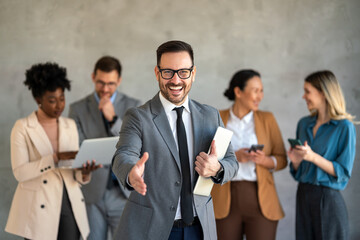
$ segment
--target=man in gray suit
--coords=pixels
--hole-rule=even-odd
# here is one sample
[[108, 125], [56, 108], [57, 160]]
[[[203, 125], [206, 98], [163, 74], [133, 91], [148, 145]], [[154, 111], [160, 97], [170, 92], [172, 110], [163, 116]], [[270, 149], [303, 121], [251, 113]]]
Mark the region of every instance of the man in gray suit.
[[[96, 62], [92, 76], [92, 80], [95, 87], [95, 91], [84, 98], [70, 105], [69, 116], [75, 120], [78, 129], [80, 142], [89, 138], [97, 138], [114, 136], [118, 136], [122, 122], [122, 119], [127, 109], [138, 106], [140, 102], [117, 91], [117, 87], [121, 84], [121, 67], [120, 63], [116, 58], [108, 56], [104, 56]], [[91, 182], [82, 188], [86, 203], [90, 229], [90, 234], [88, 239], [100, 240], [107, 239], [108, 226], [113, 234], [118, 225], [129, 191], [121, 186], [112, 172], [110, 165], [104, 165], [104, 167], [93, 172]]]
[[[234, 176], [238, 167], [234, 153], [230, 145], [222, 161], [218, 161], [213, 137], [218, 127], [223, 125], [218, 111], [210, 106], [201, 104], [188, 98], [188, 94], [195, 79], [196, 69], [193, 62], [193, 51], [190, 45], [181, 41], [172, 41], [162, 44], [157, 50], [157, 65], [154, 70], [161, 91], [141, 107], [130, 109], [124, 117], [116, 152], [113, 159], [112, 169], [122, 184], [132, 191], [124, 209], [115, 238], [131, 240], [152, 239], [160, 240], [171, 239], [217, 239], [216, 228], [211, 196], [202, 196], [193, 194], [193, 189], [199, 175], [205, 177], [211, 177], [215, 183], [223, 184]], [[206, 153], [211, 144], [211, 153]]]

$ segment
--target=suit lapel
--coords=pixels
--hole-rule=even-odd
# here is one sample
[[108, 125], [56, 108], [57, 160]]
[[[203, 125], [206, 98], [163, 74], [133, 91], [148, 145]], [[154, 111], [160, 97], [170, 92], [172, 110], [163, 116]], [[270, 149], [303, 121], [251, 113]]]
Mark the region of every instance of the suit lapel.
[[103, 120], [101, 111], [99, 111], [98, 106], [98, 104], [93, 94], [92, 94], [87, 97], [87, 106], [90, 112], [92, 118], [94, 119], [95, 125], [94, 127], [103, 129], [100, 131], [106, 133], [107, 131], [105, 128], [104, 122]]
[[191, 113], [191, 119], [193, 127], [193, 141], [194, 145], [193, 152], [193, 156], [192, 160], [194, 165], [193, 172], [194, 179], [193, 180], [193, 188], [198, 178], [198, 174], [195, 170], [195, 164], [196, 156], [202, 151], [201, 147], [203, 144], [203, 127], [205, 123], [205, 120], [202, 113], [201, 114], [201, 109], [197, 108], [197, 106], [196, 105], [192, 103], [191, 99], [189, 99], [189, 106]]
[[175, 141], [165, 112], [163, 108], [158, 94], [156, 94], [154, 98], [151, 100], [150, 105], [151, 111], [154, 116], [153, 121], [168, 148], [173, 156], [178, 167], [179, 171], [181, 171], [179, 155]]
[[38, 121], [35, 111], [27, 118], [28, 126], [27, 131], [29, 136], [35, 147], [38, 151], [41, 156], [45, 156], [53, 153], [53, 149], [50, 141], [45, 131]]

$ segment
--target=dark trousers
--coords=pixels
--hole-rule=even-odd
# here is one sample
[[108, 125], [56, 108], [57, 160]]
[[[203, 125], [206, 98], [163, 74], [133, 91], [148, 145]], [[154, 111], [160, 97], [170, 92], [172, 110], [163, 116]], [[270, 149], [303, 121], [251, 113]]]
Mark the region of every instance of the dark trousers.
[[296, 205], [296, 240], [345, 240], [349, 239], [349, 225], [347, 211], [345, 203], [340, 192], [330, 188], [309, 184], [299, 183], [297, 192]]
[[71, 205], [66, 188], [64, 183], [63, 190], [63, 197], [61, 210], [59, 226], [58, 233], [58, 240], [76, 240], [80, 239], [80, 232], [77, 226], [72, 209]]
[[257, 182], [241, 181], [233, 181], [231, 184], [231, 206], [229, 215], [223, 219], [216, 220], [218, 239], [221, 240], [242, 240], [245, 234], [247, 240], [275, 240], [278, 221], [267, 220], [262, 214], [260, 208], [257, 193]]
[[[63, 193], [61, 210], [60, 217], [58, 232], [58, 236], [57, 239], [60, 240], [79, 240], [80, 238], [80, 232], [77, 226], [77, 224], [75, 220], [68, 195], [65, 185], [64, 183], [63, 186]], [[25, 240], [30, 240], [26, 238], [25, 238]]]
[[169, 237], [168, 240], [203, 240], [203, 235], [202, 228], [200, 224], [192, 226], [184, 227], [178, 228], [180, 227], [173, 227], [172, 229]]

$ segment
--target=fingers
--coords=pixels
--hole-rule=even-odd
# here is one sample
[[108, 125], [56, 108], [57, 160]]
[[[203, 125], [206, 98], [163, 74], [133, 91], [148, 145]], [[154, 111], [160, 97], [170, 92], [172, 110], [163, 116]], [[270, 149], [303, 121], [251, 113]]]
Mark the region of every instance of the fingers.
[[141, 157], [137, 163], [138, 166], [144, 165], [147, 160], [148, 160], [149, 156], [150, 155], [146, 152], [145, 152], [142, 157]]
[[134, 184], [132, 185], [135, 190], [140, 194], [144, 196], [145, 196], [147, 189], [147, 187], [142, 177], [136, 177], [138, 178], [134, 179]]
[[217, 151], [215, 141], [214, 139], [211, 144], [211, 150], [210, 154], [213, 155], [217, 156]]

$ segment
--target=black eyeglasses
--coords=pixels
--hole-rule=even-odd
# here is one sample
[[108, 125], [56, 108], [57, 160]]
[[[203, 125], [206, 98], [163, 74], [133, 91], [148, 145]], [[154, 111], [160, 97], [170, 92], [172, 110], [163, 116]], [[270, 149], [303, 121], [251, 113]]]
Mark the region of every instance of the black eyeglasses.
[[161, 76], [162, 78], [168, 80], [172, 79], [175, 73], [177, 73], [178, 77], [181, 79], [188, 79], [190, 77], [193, 70], [193, 65], [192, 67], [187, 69], [187, 68], [175, 70], [169, 69], [161, 69], [158, 65], [159, 72], [160, 70]]

